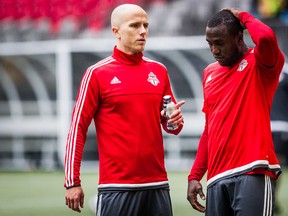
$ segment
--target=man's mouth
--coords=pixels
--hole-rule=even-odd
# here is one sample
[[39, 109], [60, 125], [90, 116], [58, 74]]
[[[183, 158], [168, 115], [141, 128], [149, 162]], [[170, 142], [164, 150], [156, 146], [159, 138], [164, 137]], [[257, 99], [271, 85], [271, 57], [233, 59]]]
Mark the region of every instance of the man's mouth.
[[223, 58], [222, 56], [214, 56], [214, 57], [216, 61], [220, 61], [224, 59]]

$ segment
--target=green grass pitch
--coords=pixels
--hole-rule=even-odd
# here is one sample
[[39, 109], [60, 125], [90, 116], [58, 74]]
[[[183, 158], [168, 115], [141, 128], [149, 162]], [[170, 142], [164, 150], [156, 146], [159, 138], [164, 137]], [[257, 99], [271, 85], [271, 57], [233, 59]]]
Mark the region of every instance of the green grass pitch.
[[[70, 216], [77, 215], [94, 216], [90, 210], [89, 205], [90, 198], [96, 194], [98, 177], [97, 174], [85, 173], [82, 174], [82, 183], [85, 194], [85, 204], [81, 214], [74, 212], [66, 207], [64, 199], [65, 190], [63, 187], [63, 183], [64, 179], [63, 172], [30, 172], [26, 173], [16, 172], [0, 172], [0, 215], [3, 216], [56, 216]], [[188, 170], [187, 172], [169, 172], [169, 178], [174, 215], [175, 216], [196, 216], [205, 215], [194, 211], [186, 199], [187, 181]], [[282, 211], [281, 216], [288, 215], [288, 176], [287, 169], [285, 169], [282, 174], [278, 192], [278, 196]]]

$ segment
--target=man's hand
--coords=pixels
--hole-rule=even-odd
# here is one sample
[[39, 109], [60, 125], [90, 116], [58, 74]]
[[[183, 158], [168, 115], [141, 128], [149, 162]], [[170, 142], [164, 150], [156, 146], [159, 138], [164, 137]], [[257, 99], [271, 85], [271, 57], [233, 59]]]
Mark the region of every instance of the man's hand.
[[[224, 10], [228, 11], [235, 16], [238, 20], [239, 18], [239, 14], [241, 11], [239, 9], [235, 8], [223, 8], [225, 9], [221, 9]], [[243, 24], [245, 23], [240, 22], [241, 26], [245, 29], [246, 29], [245, 25]]]
[[197, 199], [198, 193], [202, 200], [204, 200], [206, 199], [202, 189], [202, 186], [200, 182], [196, 180], [193, 179], [188, 182], [187, 197], [187, 199], [190, 203], [194, 209], [200, 212], [205, 212], [205, 207], [201, 204], [200, 204]]
[[77, 187], [73, 187], [69, 189], [67, 189], [65, 197], [66, 203], [67, 206], [71, 209], [78, 212], [81, 212], [80, 207], [83, 208], [84, 206], [84, 193], [81, 186]]
[[183, 100], [181, 101], [176, 104], [175, 105], [176, 110], [173, 112], [169, 120], [168, 119], [168, 123], [170, 123], [174, 126], [180, 126], [178, 125], [183, 124], [183, 119], [182, 112], [180, 108], [184, 103], [185, 105], [185, 101]]

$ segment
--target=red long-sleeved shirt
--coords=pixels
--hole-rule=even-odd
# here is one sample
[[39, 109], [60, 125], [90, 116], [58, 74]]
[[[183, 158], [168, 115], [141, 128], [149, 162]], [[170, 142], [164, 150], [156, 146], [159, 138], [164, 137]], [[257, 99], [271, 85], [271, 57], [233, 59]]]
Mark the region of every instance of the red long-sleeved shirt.
[[240, 12], [239, 17], [240, 21], [245, 24], [255, 45], [255, 49], [249, 49], [247, 53], [232, 66], [228, 67], [221, 66], [218, 62], [213, 63], [204, 69], [203, 83], [204, 101], [203, 112], [205, 113], [206, 121], [205, 128], [200, 140], [196, 158], [189, 175], [188, 180], [195, 179], [200, 181], [207, 170], [207, 182], [208, 186], [222, 179], [246, 173], [263, 172], [276, 172], [280, 171], [280, 166], [275, 154], [271, 135], [270, 122], [270, 111], [273, 97], [277, 87], [279, 75], [284, 63], [284, 57], [279, 49], [275, 35], [270, 28], [246, 12]]
[[137, 55], [129, 55], [122, 52], [115, 47], [112, 56], [107, 58], [88, 68], [83, 77], [81, 82], [73, 112], [72, 121], [66, 144], [65, 167], [65, 187], [72, 187], [80, 184], [80, 165], [88, 127], [93, 119], [96, 127], [97, 139], [99, 154], [99, 187], [130, 187], [153, 186], [167, 184], [167, 174], [164, 165], [164, 153], [161, 126], [169, 133], [177, 134], [182, 130], [182, 125], [176, 130], [172, 131], [168, 131], [164, 119], [161, 119], [160, 111], [162, 110], [164, 95], [171, 95], [174, 102], [175, 100], [171, 88], [167, 71], [165, 66], [159, 63], [146, 58], [140, 53]]

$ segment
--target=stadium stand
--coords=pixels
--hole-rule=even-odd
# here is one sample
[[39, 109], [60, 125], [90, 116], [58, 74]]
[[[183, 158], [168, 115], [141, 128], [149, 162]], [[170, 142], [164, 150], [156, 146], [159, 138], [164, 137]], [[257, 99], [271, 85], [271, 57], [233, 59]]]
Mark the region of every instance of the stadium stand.
[[[245, 0], [237, 1], [225, 0], [221, 1], [211, 0], [204, 0], [200, 1], [196, 0], [130, 0], [126, 1], [120, 0], [85, 0], [81, 1], [75, 0], [1, 0], [0, 9], [0, 42], [64, 39], [85, 38], [110, 36], [110, 15], [113, 8], [118, 5], [124, 3], [131, 3], [138, 4], [148, 11], [151, 21], [150, 35], [159, 36], [199, 35], [203, 34], [206, 20], [209, 15], [225, 7], [238, 7], [244, 10], [253, 12], [256, 16], [260, 16], [264, 19], [275, 18], [287, 28], [288, 22], [288, 17], [287, 0]], [[272, 26], [277, 24], [270, 22]]]

